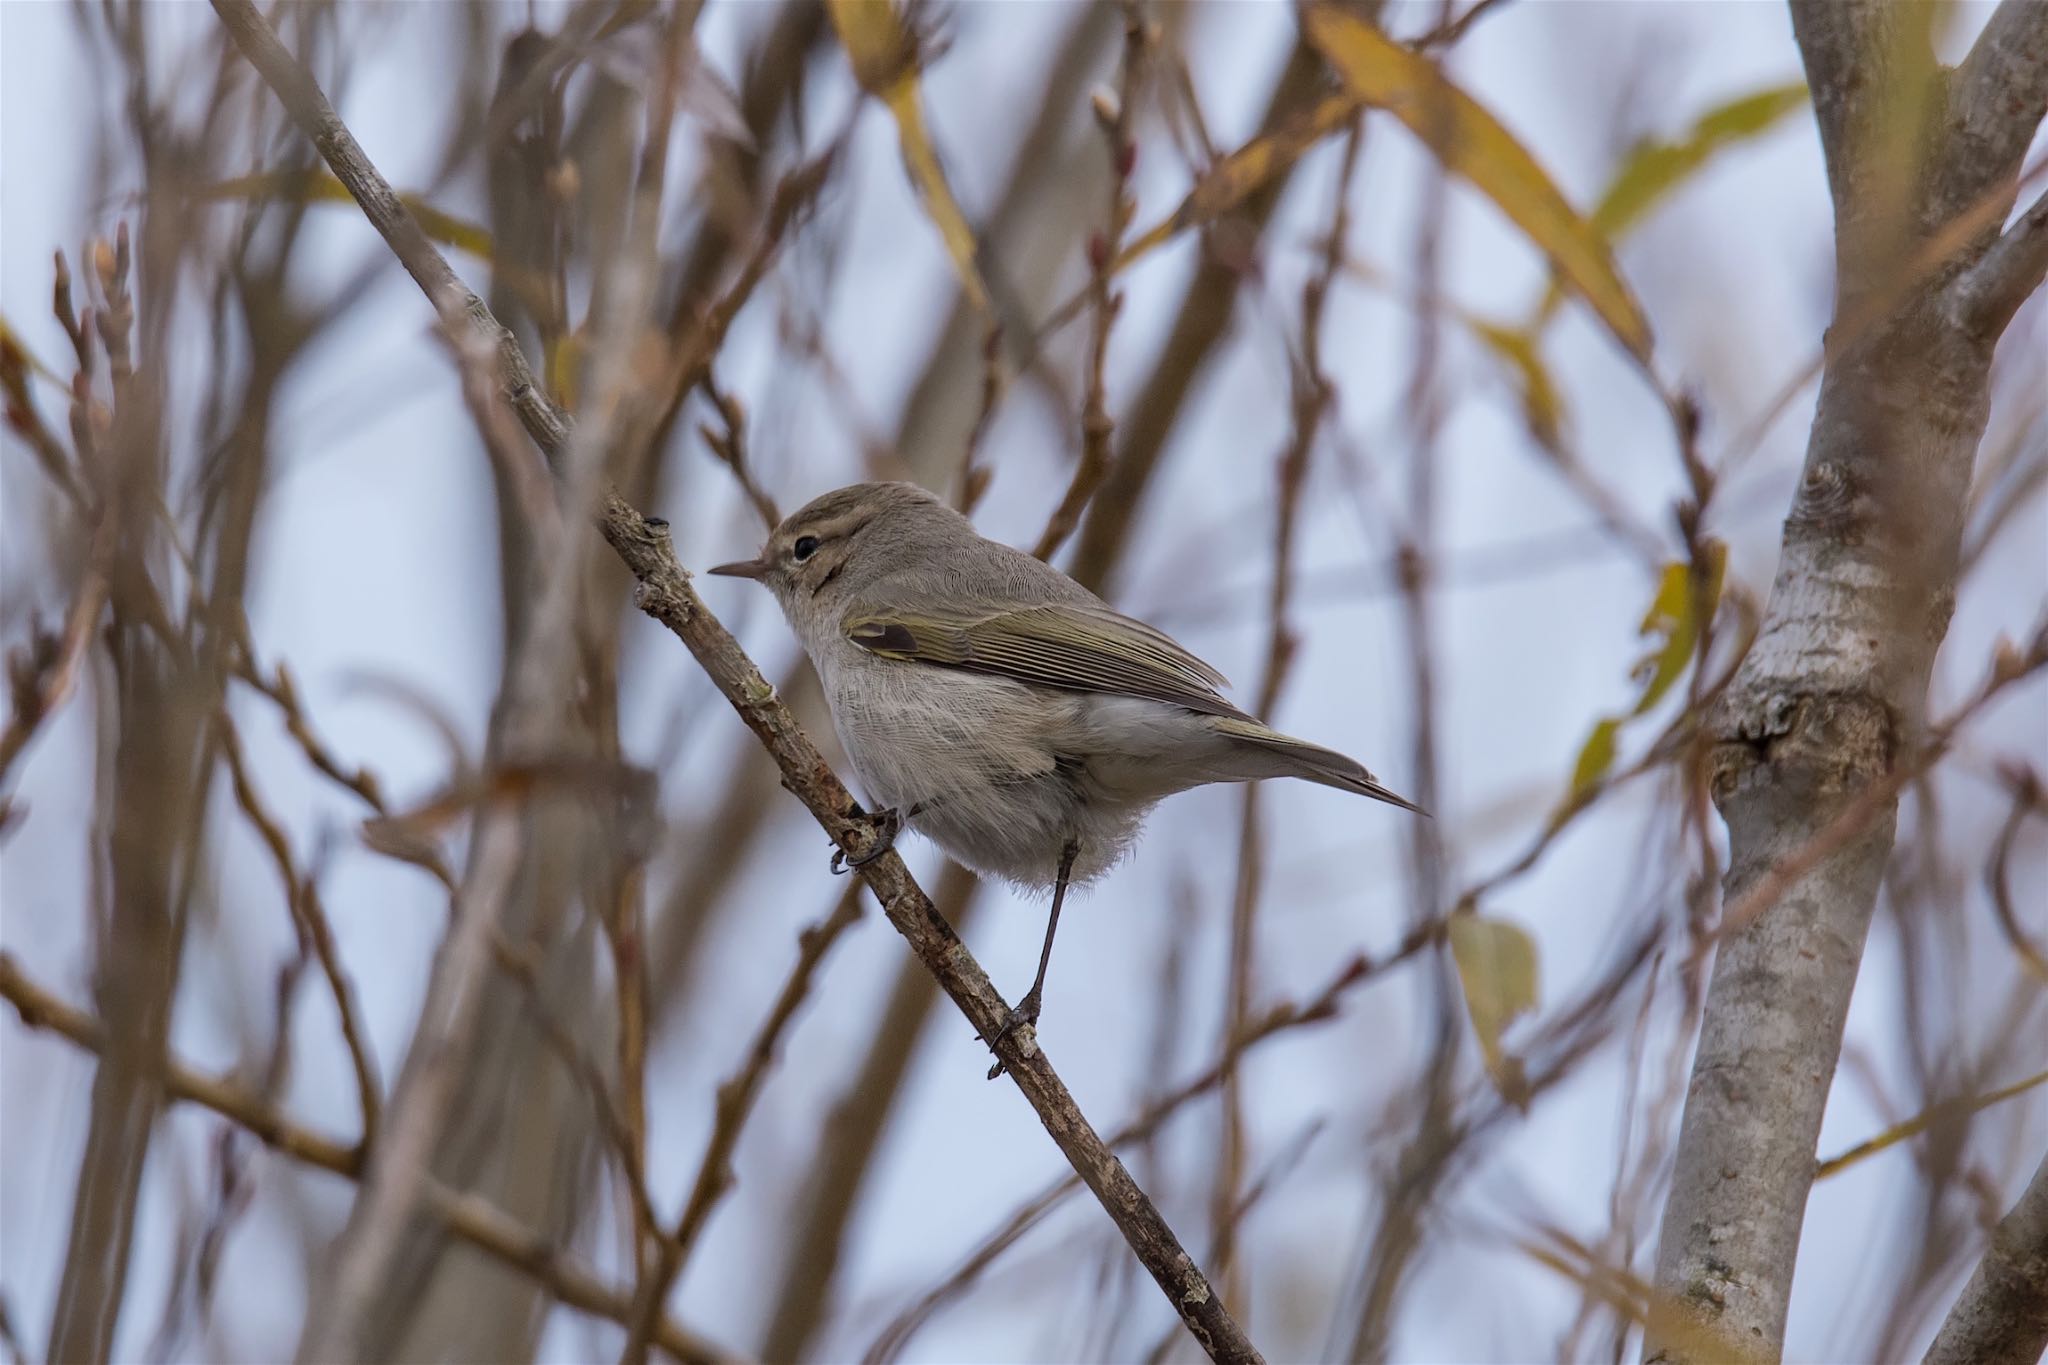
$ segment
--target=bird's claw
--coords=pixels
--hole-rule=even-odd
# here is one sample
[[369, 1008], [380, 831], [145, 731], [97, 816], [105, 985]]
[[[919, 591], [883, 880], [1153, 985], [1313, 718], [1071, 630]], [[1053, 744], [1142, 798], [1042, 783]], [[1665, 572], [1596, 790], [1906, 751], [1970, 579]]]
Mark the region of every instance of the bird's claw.
[[849, 857], [842, 848], [834, 847], [829, 870], [833, 875], [845, 875], [878, 859], [893, 848], [895, 841], [903, 826], [903, 818], [897, 810], [891, 808], [874, 812], [859, 812], [855, 818], [866, 821], [875, 834], [875, 840], [866, 853], [856, 857]]
[[[1006, 1020], [991, 1039], [987, 1040], [992, 1050], [1020, 1027], [1029, 1025], [1034, 1028], [1040, 1016], [1042, 1002], [1040, 988], [1034, 987], [1011, 1010]], [[999, 1056], [987, 1073], [988, 1080], [995, 1080], [1003, 1074], [1007, 1068], [1005, 1063]]]

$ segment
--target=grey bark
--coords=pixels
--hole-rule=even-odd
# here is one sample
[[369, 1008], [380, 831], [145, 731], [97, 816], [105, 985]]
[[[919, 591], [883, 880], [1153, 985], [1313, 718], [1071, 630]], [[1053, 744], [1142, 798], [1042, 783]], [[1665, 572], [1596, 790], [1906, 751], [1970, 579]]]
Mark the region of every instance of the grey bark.
[[1924, 1359], [1924, 1365], [1980, 1365], [1985, 1362], [2036, 1362], [2048, 1348], [2048, 1158], [2044, 1158], [2020, 1200], [1994, 1230], [1991, 1245], [1937, 1334]]
[[[1952, 609], [1961, 525], [1975, 451], [1986, 423], [1991, 355], [2011, 310], [1967, 306], [2014, 197], [2020, 160], [2048, 101], [2048, 5], [2006, 0], [1962, 66], [1946, 72], [1932, 59], [1926, 8], [1839, 0], [1793, 0], [1792, 22], [1811, 83], [1836, 216], [1836, 317], [1804, 468], [1759, 638], [1710, 724], [1715, 743], [1712, 787], [1731, 839], [1725, 903], [1734, 904], [1892, 773], [1915, 750], [1928, 679]], [[1712, 976], [1658, 1252], [1657, 1285], [1727, 1347], [1774, 1359], [1780, 1352], [1820, 1124], [1878, 886], [1894, 840], [1894, 800], [1721, 945]], [[1701, 1342], [1646, 1344], [1652, 1361], [1689, 1359]], [[2040, 280], [2019, 270], [2000, 287], [2023, 298]]]

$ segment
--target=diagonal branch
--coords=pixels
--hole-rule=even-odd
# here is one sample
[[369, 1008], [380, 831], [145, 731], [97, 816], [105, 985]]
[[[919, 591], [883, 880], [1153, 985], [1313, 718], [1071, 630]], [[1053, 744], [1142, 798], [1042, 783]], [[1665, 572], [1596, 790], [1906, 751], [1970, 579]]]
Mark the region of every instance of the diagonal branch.
[[1973, 1362], [2037, 1360], [2048, 1345], [2048, 1158], [2044, 1158], [2017, 1204], [1997, 1225], [1988, 1250], [1939, 1330], [1926, 1355], [1924, 1365], [1969, 1365]]
[[1945, 178], [1952, 202], [1965, 202], [1982, 194], [1996, 183], [2013, 179], [2048, 108], [2048, 7], [2035, 0], [2003, 0], [1950, 80], [1947, 103], [1951, 130], [1940, 174]]
[[[2042, 195], [1988, 248], [1981, 260], [1952, 285], [1960, 324], [1975, 337], [1994, 339], [2002, 334], [2022, 304], [2048, 277], [2048, 193]], [[2048, 15], [2048, 5], [2041, 5], [2042, 12]]]
[[[630, 1296], [607, 1287], [589, 1271], [487, 1201], [461, 1194], [430, 1180], [421, 1205], [446, 1231], [546, 1287], [559, 1302], [620, 1324], [628, 1322], [633, 1306]], [[362, 1177], [360, 1149], [299, 1126], [266, 1100], [172, 1059], [164, 1068], [165, 1092], [169, 1098], [194, 1103], [232, 1122], [269, 1147], [301, 1163], [356, 1181]], [[107, 1045], [105, 1025], [97, 1018], [62, 1001], [23, 974], [11, 955], [0, 953], [0, 996], [13, 1005], [25, 1028], [50, 1030], [90, 1053], [101, 1054]], [[653, 1339], [681, 1362], [721, 1362], [735, 1360], [733, 1353], [662, 1318]]]
[[[850, 858], [867, 860], [861, 874], [895, 927], [982, 1036], [996, 1039], [1010, 1016], [1007, 1004], [893, 851], [877, 850], [877, 832], [737, 642], [705, 607], [676, 558], [665, 523], [646, 520], [608, 488], [598, 502], [600, 529], [638, 581], [639, 607], [676, 633], [774, 758], [786, 784]], [[568, 420], [536, 386], [516, 342], [476, 296], [463, 287], [347, 131], [306, 69], [281, 44], [251, 0], [213, 0], [214, 8], [236, 42], [445, 317], [462, 317], [493, 344], [507, 400], [541, 448], [553, 458], [569, 446]], [[1153, 1204], [1087, 1121], [1026, 1027], [999, 1038], [994, 1051], [1057, 1145], [1094, 1193], [1205, 1351], [1217, 1360], [1258, 1361], [1258, 1353]]]
[[621, 1360], [629, 1365], [643, 1365], [667, 1294], [686, 1263], [716, 1202], [734, 1184], [733, 1153], [759, 1093], [783, 1032], [808, 993], [813, 975], [839, 935], [860, 917], [858, 887], [849, 887], [828, 917], [800, 933], [798, 959], [770, 1011], [756, 1031], [740, 1071], [717, 1089], [713, 1129], [689, 1194], [671, 1233], [662, 1240], [653, 1270], [638, 1290], [635, 1315]]

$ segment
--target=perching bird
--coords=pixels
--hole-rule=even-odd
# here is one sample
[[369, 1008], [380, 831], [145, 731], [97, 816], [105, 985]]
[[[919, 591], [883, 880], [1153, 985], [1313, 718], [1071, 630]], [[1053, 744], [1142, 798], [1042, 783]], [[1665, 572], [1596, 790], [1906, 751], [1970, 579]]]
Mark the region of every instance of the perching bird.
[[1118, 613], [1058, 569], [978, 534], [968, 519], [914, 484], [887, 482], [850, 485], [823, 495], [777, 525], [757, 559], [714, 567], [710, 573], [756, 579], [774, 594], [820, 676], [836, 730], [869, 801], [929, 839], [971, 869], [1054, 895], [1037, 974], [1003, 1031], [1037, 1020], [1053, 939], [1067, 887], [1099, 878], [1129, 849], [1151, 807], [1165, 796], [1203, 784], [1296, 776], [1423, 813], [1347, 756], [1278, 733], [1221, 697], [1224, 677], [1160, 631]]

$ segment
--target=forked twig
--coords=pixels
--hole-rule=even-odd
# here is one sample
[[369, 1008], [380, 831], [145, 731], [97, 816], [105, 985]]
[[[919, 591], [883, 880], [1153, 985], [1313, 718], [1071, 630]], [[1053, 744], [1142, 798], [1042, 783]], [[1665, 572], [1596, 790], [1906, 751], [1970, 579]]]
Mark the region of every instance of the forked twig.
[[[996, 1038], [1010, 1018], [1008, 1005], [893, 851], [879, 848], [875, 829], [749, 658], [699, 599], [674, 553], [665, 523], [650, 522], [608, 488], [597, 501], [600, 530], [639, 582], [639, 607], [677, 635], [774, 758], [788, 787], [851, 858], [865, 861], [860, 873], [895, 926], [982, 1037]], [[503, 393], [543, 452], [554, 458], [569, 448], [567, 416], [537, 387], [515, 339], [461, 283], [356, 143], [307, 70], [280, 42], [251, 0], [212, 0], [231, 35], [438, 309], [480, 331], [494, 349]], [[1021, 1028], [1001, 1038], [994, 1051], [1057, 1145], [1091, 1189], [1204, 1350], [1217, 1360], [1256, 1361], [1260, 1356], [1153, 1204], [1094, 1130], [1037, 1046], [1034, 1030]]]

